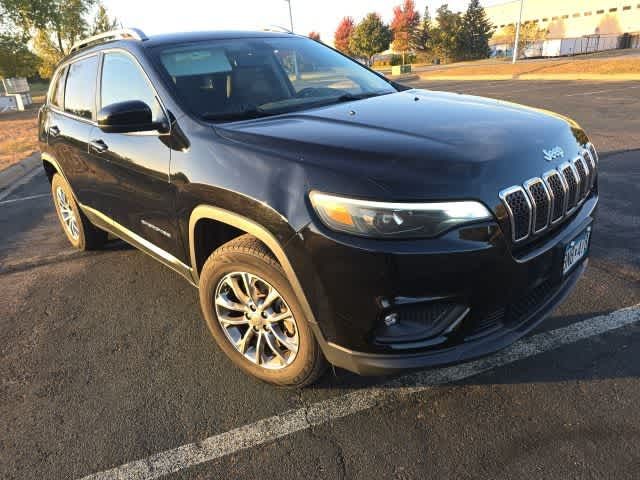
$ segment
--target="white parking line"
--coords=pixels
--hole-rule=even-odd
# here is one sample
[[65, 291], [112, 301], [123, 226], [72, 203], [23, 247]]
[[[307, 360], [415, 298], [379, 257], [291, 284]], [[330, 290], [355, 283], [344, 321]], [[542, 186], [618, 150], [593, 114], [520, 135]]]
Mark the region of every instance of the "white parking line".
[[23, 197], [8, 200], [0, 201], [0, 206], [13, 203], [30, 200], [38, 198], [46, 197], [50, 197], [50, 193], [46, 193], [44, 194], [40, 194]]
[[627, 86], [615, 89], [605, 89], [596, 91], [586, 92], [580, 92], [568, 94], [564, 95], [568, 97], [569, 97], [585, 95], [592, 95], [601, 93], [614, 92], [625, 91], [629, 89], [631, 89], [640, 88], [640, 85], [636, 86]]
[[425, 391], [431, 387], [459, 381], [487, 371], [617, 329], [640, 321], [640, 304], [604, 315], [590, 318], [559, 329], [541, 333], [521, 340], [499, 353], [489, 357], [459, 365], [405, 375], [382, 386], [360, 390], [318, 402], [306, 407], [288, 411], [205, 439], [199, 442], [188, 444], [85, 477], [83, 480], [114, 479], [152, 479], [183, 470], [239, 451], [257, 446], [297, 432], [366, 410], [404, 395]]
[[29, 182], [33, 178], [38, 175], [44, 174], [44, 169], [35, 167], [33, 170], [26, 174], [21, 178], [17, 180], [10, 186], [6, 188], [0, 192], [0, 200], [5, 199], [21, 186]]

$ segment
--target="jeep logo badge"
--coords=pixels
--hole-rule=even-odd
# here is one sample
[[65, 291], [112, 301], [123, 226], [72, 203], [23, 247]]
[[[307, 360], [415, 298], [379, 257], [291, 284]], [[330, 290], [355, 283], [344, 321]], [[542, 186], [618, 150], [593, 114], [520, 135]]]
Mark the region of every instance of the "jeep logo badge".
[[555, 147], [549, 150], [543, 150], [543, 154], [546, 161], [552, 161], [559, 158], [563, 158], [564, 156], [564, 152], [562, 148], [558, 146]]

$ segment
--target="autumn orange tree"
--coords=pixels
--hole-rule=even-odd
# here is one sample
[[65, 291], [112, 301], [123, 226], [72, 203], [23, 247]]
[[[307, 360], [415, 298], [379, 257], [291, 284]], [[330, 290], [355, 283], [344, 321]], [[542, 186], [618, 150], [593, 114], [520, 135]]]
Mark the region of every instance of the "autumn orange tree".
[[309, 38], [316, 41], [321, 41], [320, 35], [319, 33], [315, 31], [311, 31], [308, 35]]
[[334, 37], [334, 47], [341, 52], [348, 55], [352, 55], [352, 52], [350, 48], [350, 40], [353, 34], [355, 27], [355, 23], [353, 17], [343, 17], [338, 26], [335, 32]]
[[393, 41], [392, 46], [394, 51], [402, 53], [402, 63], [405, 64], [405, 54], [411, 47], [412, 40], [415, 36], [420, 24], [420, 14], [415, 8], [415, 4], [413, 0], [404, 0], [403, 4], [394, 7], [393, 14], [393, 18], [391, 24], [391, 29], [393, 33]]

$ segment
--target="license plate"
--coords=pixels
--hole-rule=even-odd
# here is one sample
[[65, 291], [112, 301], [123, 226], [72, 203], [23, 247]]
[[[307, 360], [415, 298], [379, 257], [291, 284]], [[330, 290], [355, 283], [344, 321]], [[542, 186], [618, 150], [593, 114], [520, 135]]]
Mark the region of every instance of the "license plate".
[[588, 250], [591, 227], [586, 227], [588, 228], [575, 238], [565, 247], [563, 269], [563, 276], [567, 273], [582, 259], [586, 256]]

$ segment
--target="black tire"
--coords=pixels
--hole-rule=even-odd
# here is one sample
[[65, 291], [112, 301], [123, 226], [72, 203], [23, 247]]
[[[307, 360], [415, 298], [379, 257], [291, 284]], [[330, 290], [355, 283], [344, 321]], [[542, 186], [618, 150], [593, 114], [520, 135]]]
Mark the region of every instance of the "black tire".
[[[201, 309], [209, 329], [219, 346], [231, 360], [245, 372], [261, 380], [281, 387], [300, 388], [315, 382], [325, 371], [327, 364], [298, 300], [280, 264], [264, 244], [251, 235], [243, 235], [221, 246], [207, 260], [200, 275], [199, 288]], [[290, 364], [276, 370], [270, 370], [248, 360], [229, 340], [218, 320], [214, 303], [219, 282], [227, 275], [233, 272], [244, 272], [261, 277], [276, 289], [293, 314], [297, 328], [299, 343], [297, 353]]]
[[[62, 175], [55, 173], [52, 178], [51, 187], [52, 196], [57, 215], [63, 230], [69, 241], [74, 248], [85, 251], [88, 250], [94, 250], [102, 248], [108, 238], [108, 234], [104, 231], [94, 226], [86, 217], [79, 208], [76, 202], [71, 188]], [[62, 208], [58, 196], [58, 189], [62, 189], [69, 208], [75, 217], [75, 221], [76, 228], [72, 230], [63, 218]]]

